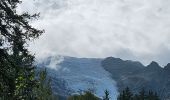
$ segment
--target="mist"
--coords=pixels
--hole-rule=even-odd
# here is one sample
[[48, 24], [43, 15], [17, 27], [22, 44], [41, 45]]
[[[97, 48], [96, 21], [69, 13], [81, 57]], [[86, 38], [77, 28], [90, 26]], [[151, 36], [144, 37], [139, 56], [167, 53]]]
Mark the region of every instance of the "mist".
[[64, 55], [77, 57], [104, 58], [110, 56], [119, 57], [123, 59], [138, 60], [145, 64], [149, 64], [153, 60], [158, 62], [162, 65], [165, 65], [169, 62], [170, 56], [169, 57], [170, 52], [170, 27], [169, 29], [170, 23], [170, 1], [166, 0], [102, 0], [25, 0], [20, 6], [18, 10], [20, 13], [25, 10], [31, 13], [41, 12], [41, 18], [37, 21], [32, 21], [32, 25], [38, 28], [45, 30], [45, 33], [37, 40], [31, 43], [31, 47], [29, 48], [36, 56], [40, 58], [44, 56], [53, 55]]

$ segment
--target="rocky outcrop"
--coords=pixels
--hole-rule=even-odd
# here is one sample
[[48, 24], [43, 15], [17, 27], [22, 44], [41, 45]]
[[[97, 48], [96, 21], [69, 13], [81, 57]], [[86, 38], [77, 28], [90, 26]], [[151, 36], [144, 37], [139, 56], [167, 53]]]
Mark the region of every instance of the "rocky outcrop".
[[153, 61], [147, 66], [142, 65], [140, 62], [128, 61], [125, 60], [125, 61], [118, 58], [110, 57], [108, 57], [102, 61], [102, 64], [103, 68], [112, 74], [112, 78], [116, 80], [120, 92], [122, 90], [127, 86], [131, 88], [133, 92], [138, 92], [143, 88], [145, 88], [147, 90], [152, 90], [158, 92], [162, 100], [169, 99], [170, 99], [170, 64], [167, 64], [163, 69], [157, 62]]

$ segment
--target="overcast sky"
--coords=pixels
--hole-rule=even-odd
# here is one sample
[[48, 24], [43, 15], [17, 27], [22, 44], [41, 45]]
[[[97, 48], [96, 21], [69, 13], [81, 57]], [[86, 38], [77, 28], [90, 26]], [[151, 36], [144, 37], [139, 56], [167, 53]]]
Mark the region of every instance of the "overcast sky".
[[45, 29], [45, 33], [37, 40], [32, 43], [30, 49], [33, 52], [39, 57], [55, 54], [79, 57], [105, 57], [110, 56], [119, 57], [123, 59], [127, 59], [136, 60], [140, 61], [145, 64], [149, 64], [153, 60], [158, 62], [162, 65], [166, 65], [170, 60], [170, 0], [24, 0], [18, 11], [20, 12], [24, 11], [28, 11], [31, 13], [40, 12], [41, 16], [39, 20], [32, 23], [36, 28]]

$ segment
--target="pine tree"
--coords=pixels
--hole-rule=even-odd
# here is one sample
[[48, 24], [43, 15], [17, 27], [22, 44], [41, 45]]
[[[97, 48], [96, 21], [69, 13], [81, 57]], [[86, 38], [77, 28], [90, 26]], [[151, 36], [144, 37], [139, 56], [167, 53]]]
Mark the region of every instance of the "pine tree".
[[[39, 82], [39, 85], [38, 86], [35, 90], [35, 92], [38, 97], [37, 96], [36, 100], [53, 100], [53, 97], [51, 85], [51, 80], [47, 75], [47, 70], [45, 69], [41, 69], [43, 70], [39, 71], [38, 76], [39, 80], [38, 78]], [[55, 100], [57, 100], [56, 98]]]
[[38, 14], [31, 15], [26, 12], [26, 13], [21, 14], [17, 14], [17, 5], [21, 3], [21, 1], [19, 0], [0, 0], [0, 97], [2, 97], [2, 99], [9, 99], [7, 100], [14, 99], [31, 99], [35, 98], [35, 96], [33, 92], [33, 90], [37, 85], [34, 74], [35, 70], [34, 71], [35, 68], [33, 64], [34, 60], [34, 56], [30, 54], [30, 53], [26, 47], [27, 46], [28, 46], [27, 42], [35, 39], [39, 37], [43, 32], [44, 31], [33, 28], [29, 23], [29, 21], [38, 17]]
[[94, 95], [94, 94], [89, 91], [87, 91], [83, 94], [70, 96], [68, 99], [69, 100], [101, 100], [99, 98]]
[[145, 100], [146, 98], [146, 93], [144, 89], [144, 87], [139, 93], [139, 100]]
[[123, 100], [123, 95], [124, 94], [120, 93], [117, 99], [118, 100]]
[[105, 95], [103, 100], [109, 100], [110, 96], [109, 98], [109, 91], [107, 90], [105, 90]]
[[160, 99], [157, 93], [155, 91], [154, 96], [154, 100], [160, 100]]
[[149, 91], [148, 95], [145, 97], [149, 100], [153, 100], [154, 98], [154, 93], [151, 91]]
[[156, 92], [154, 94], [154, 92], [150, 90], [146, 96], [146, 100], [160, 100]]
[[119, 100], [133, 100], [133, 94], [128, 87], [126, 89], [122, 91], [123, 92], [119, 94], [118, 99]]
[[139, 100], [139, 95], [137, 94], [135, 94], [133, 98], [133, 100]]
[[150, 90], [149, 92], [145, 92], [144, 88], [138, 93], [137, 94], [133, 94], [130, 90], [131, 89], [127, 88], [121, 92], [118, 97], [117, 100], [160, 100], [159, 97], [156, 92], [154, 94], [154, 92]]

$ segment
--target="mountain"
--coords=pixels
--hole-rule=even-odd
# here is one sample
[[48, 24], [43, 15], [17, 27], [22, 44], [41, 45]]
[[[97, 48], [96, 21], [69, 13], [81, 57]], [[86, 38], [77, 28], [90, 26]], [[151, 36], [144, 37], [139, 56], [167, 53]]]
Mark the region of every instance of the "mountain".
[[156, 62], [153, 61], [147, 66], [142, 65], [140, 62], [126, 61], [120, 60], [122, 59], [112, 57], [108, 57], [102, 61], [102, 65], [104, 69], [111, 73], [113, 78], [117, 83], [117, 84], [119, 91], [122, 91], [127, 86], [131, 88], [133, 92], [137, 93], [138, 92], [143, 88], [144, 88], [147, 90], [152, 90], [157, 92], [161, 98], [163, 100], [170, 99], [170, 64], [169, 64], [163, 68]]
[[106, 71], [104, 69], [101, 65], [101, 61], [104, 59], [86, 58], [78, 58], [62, 56], [54, 56], [52, 57], [48, 57], [42, 60], [39, 60], [38, 63], [39, 68], [43, 68], [45, 67], [47, 68], [49, 77], [51, 77], [52, 81], [52, 87], [54, 92], [59, 95], [63, 97], [66, 97], [72, 94], [74, 94], [81, 93], [81, 92], [89, 90], [96, 94], [98, 97], [102, 98], [104, 95], [104, 91], [107, 89], [110, 93], [111, 94], [110, 96], [112, 100], [116, 100], [118, 93], [116, 83], [111, 77], [109, 73]]
[[119, 79], [117, 78], [125, 76], [128, 74], [131, 74], [135, 72], [136, 71], [140, 70], [141, 69], [145, 67], [139, 62], [132, 61], [128, 60], [124, 61], [121, 59], [119, 58], [109, 57], [105, 59], [101, 62], [103, 63], [101, 63], [105, 70], [106, 70], [111, 73], [115, 73], [111, 75], [113, 76], [112, 77], [115, 79]]
[[163, 69], [157, 62], [153, 61], [143, 70], [146, 71], [151, 72], [155, 72], [163, 70]]
[[116, 100], [118, 93], [128, 86], [134, 93], [138, 93], [141, 89], [145, 88], [147, 90], [151, 90], [156, 91], [161, 98], [163, 100], [169, 100], [170, 98], [170, 64], [167, 64], [164, 68], [160, 66], [157, 62], [153, 61], [148, 65], [146, 66], [137, 61], [123, 60], [119, 58], [110, 57], [104, 58], [106, 59], [88, 58], [79, 58], [64, 56], [52, 56], [40, 60], [37, 62], [38, 68], [47, 68], [49, 77], [51, 77], [52, 81], [52, 86], [54, 93], [62, 97], [62, 100], [73, 94], [81, 93], [84, 91], [89, 90], [91, 91], [99, 97], [101, 98], [104, 96], [104, 92], [106, 89], [110, 91], [110, 94], [111, 100]]
[[170, 63], [168, 63], [164, 68], [165, 71], [169, 73], [170, 73]]

